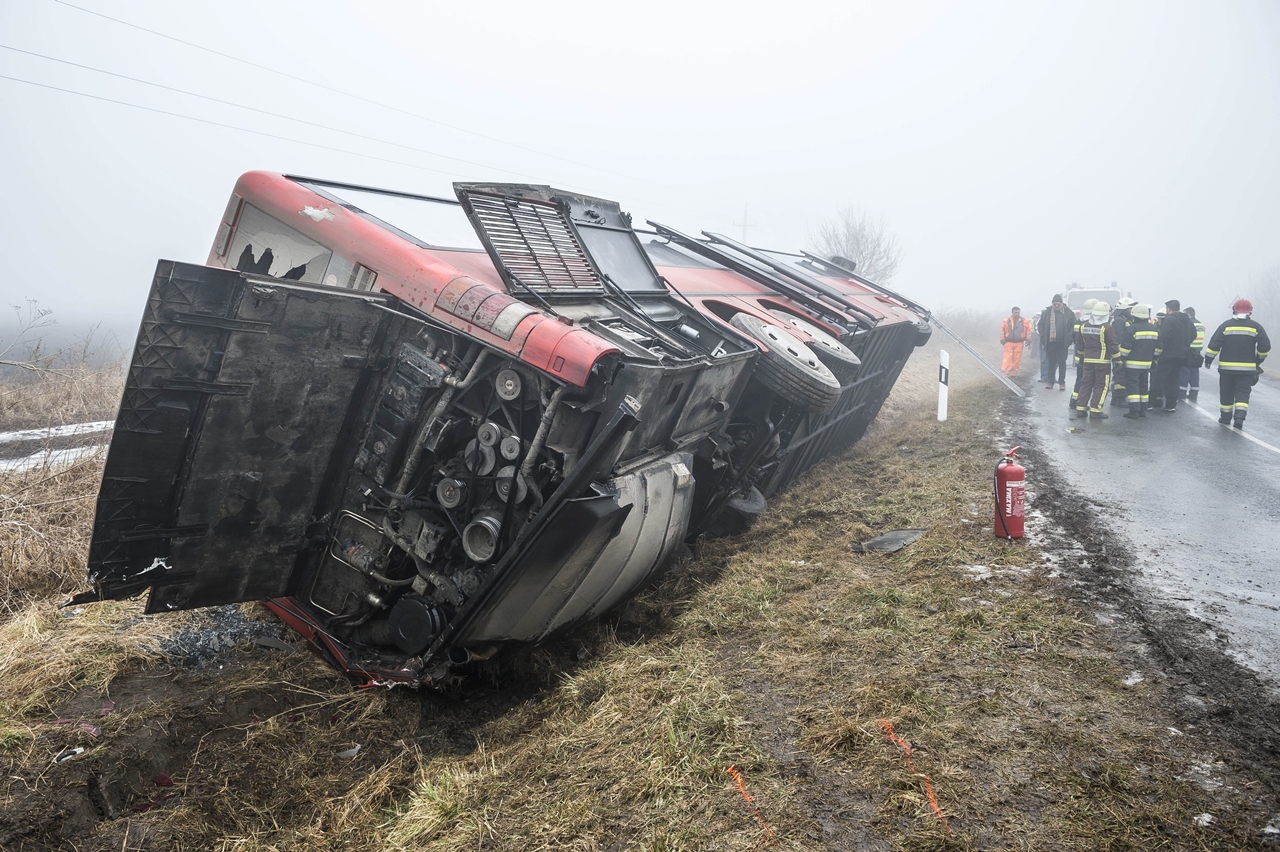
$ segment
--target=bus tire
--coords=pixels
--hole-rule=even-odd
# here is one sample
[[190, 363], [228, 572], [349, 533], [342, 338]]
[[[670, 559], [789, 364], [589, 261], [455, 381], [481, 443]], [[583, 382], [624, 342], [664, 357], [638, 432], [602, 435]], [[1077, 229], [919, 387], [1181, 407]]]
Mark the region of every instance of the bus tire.
[[772, 309], [768, 311], [786, 325], [794, 327], [812, 338], [815, 342], [809, 348], [831, 371], [835, 377], [843, 383], [852, 380], [856, 375], [862, 363], [857, 355], [834, 336], [819, 326], [805, 319], [781, 310]]
[[767, 347], [759, 357], [754, 375], [765, 387], [789, 401], [802, 405], [806, 410], [818, 412], [828, 410], [840, 395], [841, 383], [810, 349], [781, 327], [746, 313], [738, 313], [729, 321], [732, 326]]

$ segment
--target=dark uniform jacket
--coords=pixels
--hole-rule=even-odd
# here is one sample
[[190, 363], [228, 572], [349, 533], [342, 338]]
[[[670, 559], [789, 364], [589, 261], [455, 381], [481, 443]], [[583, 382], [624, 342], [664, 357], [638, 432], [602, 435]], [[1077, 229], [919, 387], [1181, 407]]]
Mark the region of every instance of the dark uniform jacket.
[[1126, 366], [1133, 369], [1150, 369], [1156, 357], [1159, 331], [1150, 319], [1131, 319], [1119, 335], [1120, 354], [1125, 360]]
[[1064, 349], [1070, 345], [1073, 332], [1073, 326], [1076, 321], [1072, 312], [1063, 305], [1057, 310], [1051, 305], [1043, 311], [1037, 323], [1037, 330], [1039, 334], [1041, 343], [1046, 348], [1059, 348]]
[[1121, 346], [1121, 357], [1125, 356], [1123, 349], [1123, 342], [1127, 336], [1129, 327], [1134, 321], [1127, 309], [1126, 310], [1114, 312], [1112, 318], [1111, 322], [1118, 342]]
[[1185, 364], [1190, 360], [1191, 347], [1195, 337], [1195, 330], [1189, 317], [1179, 310], [1166, 315], [1160, 323], [1158, 341], [1158, 358], [1162, 361], [1169, 360]]
[[1112, 358], [1116, 356], [1119, 350], [1119, 346], [1111, 322], [1099, 326], [1083, 322], [1077, 328], [1076, 339], [1077, 352], [1084, 364], [1109, 364]]
[[1238, 319], [1232, 318], [1221, 324], [1211, 338], [1205, 353], [1208, 358], [1219, 357], [1218, 368], [1220, 372], [1255, 372], [1269, 352], [1270, 346], [1269, 338], [1260, 324], [1250, 318]]

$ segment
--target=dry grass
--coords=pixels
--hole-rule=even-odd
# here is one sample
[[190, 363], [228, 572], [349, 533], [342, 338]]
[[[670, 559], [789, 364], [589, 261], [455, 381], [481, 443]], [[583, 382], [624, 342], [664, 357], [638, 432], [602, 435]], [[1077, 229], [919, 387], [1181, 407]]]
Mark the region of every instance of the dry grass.
[[10, 615], [34, 602], [69, 593], [84, 586], [87, 549], [92, 527], [95, 502], [101, 478], [104, 455], [102, 451], [69, 465], [45, 466], [18, 473], [0, 473], [0, 607]]
[[[1273, 796], [1269, 781], [1218, 769], [1223, 786], [1209, 790], [1189, 781], [1222, 743], [1205, 734], [1175, 737], [1158, 677], [1128, 687], [1125, 641], [1075, 606], [1043, 568], [1032, 545], [997, 541], [987, 527], [993, 444], [983, 433], [1003, 392], [984, 382], [966, 383], [955, 358], [951, 422], [933, 422], [935, 362], [920, 352], [871, 435], [778, 499], [755, 529], [733, 540], [702, 541], [692, 562], [634, 603], [628, 615], [510, 657], [492, 689], [451, 695], [355, 689], [312, 656], [237, 646], [213, 669], [166, 669], [155, 648], [160, 637], [200, 625], [200, 615], [145, 617], [134, 603], [101, 605], [66, 619], [44, 604], [17, 605], [0, 631], [0, 754], [8, 786], [0, 791], [0, 847], [230, 850], [401, 849], [587, 850], [800, 849], [1237, 849], [1253, 847], [1261, 823], [1255, 797]], [[853, 554], [849, 546], [880, 531], [927, 526], [928, 535], [899, 554]], [[117, 703], [98, 738], [38, 719], [86, 717], [106, 694]], [[913, 746], [914, 773], [879, 725], [887, 718]], [[89, 751], [66, 764], [50, 765], [52, 755], [77, 742]], [[925, 774], [955, 834], [949, 834], [929, 806]], [[759, 812], [745, 800], [727, 769], [736, 767]], [[172, 775], [174, 788], [157, 788], [148, 780], [159, 771]], [[1215, 813], [1214, 826], [1198, 827], [1192, 817]], [[106, 803], [89, 807], [96, 784]], [[83, 543], [84, 526], [64, 535]]]
[[[64, 594], [83, 586], [85, 558], [105, 453], [100, 451], [69, 464], [50, 462], [22, 472], [0, 472], [0, 611], [14, 613], [35, 600]], [[38, 342], [22, 350], [14, 365], [0, 369], [0, 431], [33, 429], [114, 419], [123, 387], [122, 359], [117, 345], [99, 343], [90, 335], [71, 347], [44, 354]], [[49, 447], [21, 443], [21, 453], [32, 454]]]
[[124, 353], [115, 339], [101, 339], [90, 333], [72, 345], [53, 351], [45, 351], [38, 340], [28, 347], [21, 347], [21, 332], [0, 354], [0, 431], [32, 428], [113, 419], [121, 397], [125, 362]]

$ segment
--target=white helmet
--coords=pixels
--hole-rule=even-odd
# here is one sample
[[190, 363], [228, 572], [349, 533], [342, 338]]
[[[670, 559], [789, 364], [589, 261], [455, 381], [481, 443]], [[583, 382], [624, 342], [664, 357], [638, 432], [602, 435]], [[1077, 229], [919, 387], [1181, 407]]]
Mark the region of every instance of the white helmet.
[[1122, 310], [1131, 309], [1138, 304], [1135, 299], [1126, 296], [1119, 299], [1116, 306], [1116, 310]]
[[1151, 306], [1144, 304], [1134, 304], [1131, 309], [1131, 316], [1136, 319], [1149, 319], [1151, 315]]
[[1111, 311], [1110, 305], [1103, 301], [1097, 301], [1090, 311], [1095, 318], [1099, 317], [1105, 319], [1110, 315]]
[[1084, 301], [1082, 311], [1084, 312], [1090, 312], [1099, 301], [1096, 299], [1091, 298]]

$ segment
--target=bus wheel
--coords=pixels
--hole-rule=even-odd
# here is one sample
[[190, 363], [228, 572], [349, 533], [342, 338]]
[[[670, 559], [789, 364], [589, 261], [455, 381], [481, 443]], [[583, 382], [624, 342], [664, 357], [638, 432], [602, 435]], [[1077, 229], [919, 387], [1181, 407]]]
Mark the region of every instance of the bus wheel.
[[796, 328], [814, 339], [811, 349], [841, 382], [849, 381], [855, 377], [861, 364], [857, 355], [835, 337], [817, 325], [795, 315], [781, 310], [769, 311], [782, 322]]
[[798, 403], [811, 412], [828, 410], [839, 396], [841, 385], [826, 365], [822, 363], [810, 349], [781, 327], [745, 313], [737, 313], [729, 323], [748, 336], [762, 343], [766, 348], [757, 364], [755, 375], [764, 386], [790, 402]]

